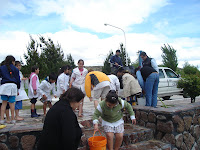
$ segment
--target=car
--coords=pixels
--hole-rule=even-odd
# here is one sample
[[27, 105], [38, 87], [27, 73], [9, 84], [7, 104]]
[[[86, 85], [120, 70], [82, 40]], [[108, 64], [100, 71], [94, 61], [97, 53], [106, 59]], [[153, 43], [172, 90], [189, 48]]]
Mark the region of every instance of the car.
[[167, 67], [159, 67], [159, 80], [158, 93], [158, 97], [160, 97], [164, 99], [165, 100], [169, 100], [171, 96], [176, 95], [182, 95], [183, 91], [183, 89], [177, 88], [177, 84], [180, 79], [180, 76], [177, 74], [171, 69]]

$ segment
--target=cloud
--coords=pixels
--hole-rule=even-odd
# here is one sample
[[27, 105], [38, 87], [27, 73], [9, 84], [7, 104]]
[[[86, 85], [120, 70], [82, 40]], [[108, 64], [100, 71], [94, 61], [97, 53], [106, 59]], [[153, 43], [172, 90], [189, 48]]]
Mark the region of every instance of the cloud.
[[[76, 62], [81, 58], [85, 60], [85, 65], [89, 66], [90, 65], [103, 65], [104, 60], [109, 51], [112, 50], [114, 51], [119, 48], [119, 44], [124, 41], [123, 35], [117, 35], [103, 39], [101, 39], [96, 35], [88, 33], [79, 32], [70, 28], [65, 30], [60, 31], [53, 34], [51, 33], [46, 33], [42, 36], [53, 38], [52, 39], [56, 44], [58, 42], [61, 46], [65, 55], [71, 53]], [[181, 38], [170, 39], [163, 35], [146, 33], [140, 34], [133, 33], [129, 33], [127, 36], [127, 50], [130, 57], [133, 62], [137, 59], [137, 50], [144, 50], [151, 57], [155, 58], [158, 64], [162, 64], [162, 60], [161, 56], [162, 52], [160, 48], [164, 43], [168, 43], [173, 46], [177, 50], [177, 54], [179, 62], [179, 67], [183, 67], [182, 66], [186, 60], [187, 61], [195, 66], [200, 64], [200, 60], [199, 59], [200, 55], [199, 50], [200, 52], [200, 38], [187, 38], [189, 37]], [[29, 38], [29, 33], [16, 31], [12, 32], [1, 33], [0, 41], [1, 45], [0, 52], [0, 61], [2, 61], [7, 55], [11, 54], [15, 56], [18, 60], [23, 57], [24, 52], [26, 52], [26, 47], [30, 39]], [[35, 38], [39, 38], [36, 34], [31, 35]]]

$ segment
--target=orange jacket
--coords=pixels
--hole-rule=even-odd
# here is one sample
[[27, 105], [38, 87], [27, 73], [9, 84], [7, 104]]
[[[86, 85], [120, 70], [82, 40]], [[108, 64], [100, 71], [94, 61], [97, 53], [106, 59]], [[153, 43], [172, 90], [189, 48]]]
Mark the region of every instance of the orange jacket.
[[87, 96], [90, 97], [91, 97], [91, 89], [93, 85], [93, 87], [95, 86], [99, 83], [100, 83], [104, 81], [110, 81], [109, 77], [105, 74], [103, 72], [97, 71], [91, 71], [93, 72], [89, 72], [86, 76], [85, 81], [85, 91]]

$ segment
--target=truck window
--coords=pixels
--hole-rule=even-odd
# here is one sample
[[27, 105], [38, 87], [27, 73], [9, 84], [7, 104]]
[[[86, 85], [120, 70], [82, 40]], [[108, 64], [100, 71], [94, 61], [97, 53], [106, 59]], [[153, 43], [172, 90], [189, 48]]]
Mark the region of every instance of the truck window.
[[165, 73], [166, 72], [168, 78], [178, 78], [178, 76], [172, 71], [168, 69], [165, 69]]
[[164, 74], [162, 70], [163, 69], [159, 69], [159, 78], [165, 78]]

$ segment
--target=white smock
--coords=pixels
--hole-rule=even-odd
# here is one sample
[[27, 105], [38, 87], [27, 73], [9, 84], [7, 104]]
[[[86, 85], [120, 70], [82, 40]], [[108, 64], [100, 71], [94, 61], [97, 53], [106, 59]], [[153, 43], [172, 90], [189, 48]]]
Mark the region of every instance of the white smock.
[[[39, 76], [38, 78], [37, 74], [33, 74], [30, 79], [30, 81], [28, 91], [28, 96], [30, 99], [34, 98], [38, 98], [38, 89], [40, 83], [39, 82]], [[35, 95], [34, 96], [34, 91], [32, 85], [32, 80], [35, 75], [37, 78], [36, 85], [37, 91], [36, 89], [37, 94]]]
[[[46, 80], [43, 80], [39, 86], [38, 89], [39, 94], [39, 98], [40, 100], [43, 96], [44, 94], [47, 98], [46, 101], [50, 101], [51, 103], [53, 95], [55, 95], [56, 95], [55, 88], [55, 83], [51, 83]], [[52, 96], [51, 91], [53, 94]]]
[[69, 79], [70, 79], [69, 75], [67, 75], [64, 73], [63, 73], [59, 75], [57, 81], [57, 94], [58, 98], [62, 93], [63, 95], [63, 90], [67, 91], [69, 87]]
[[120, 87], [120, 83], [118, 78], [116, 77], [118, 76], [111, 74], [113, 75], [108, 75], [109, 78], [111, 82], [110, 85], [110, 90], [112, 90], [119, 91]]
[[19, 73], [21, 82], [20, 85], [20, 89], [18, 91], [19, 95], [16, 96], [16, 101], [26, 100], [29, 99], [26, 92], [25, 91], [25, 87], [24, 89], [25, 85], [25, 80], [22, 80], [23, 76], [22, 72], [20, 70]]
[[78, 67], [74, 69], [73, 70], [73, 74], [72, 72], [71, 78], [75, 79], [74, 80], [72, 84], [73, 87], [83, 90], [81, 91], [85, 93], [85, 78], [88, 73], [88, 70], [84, 68], [83, 67], [83, 71], [81, 72]]

